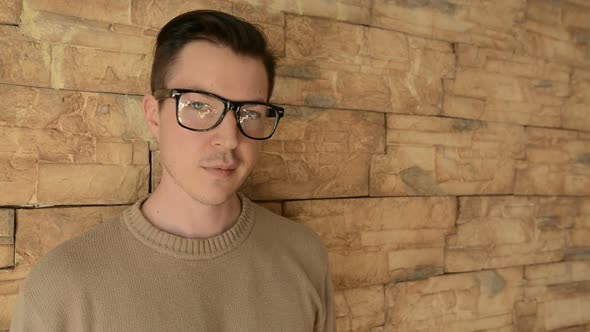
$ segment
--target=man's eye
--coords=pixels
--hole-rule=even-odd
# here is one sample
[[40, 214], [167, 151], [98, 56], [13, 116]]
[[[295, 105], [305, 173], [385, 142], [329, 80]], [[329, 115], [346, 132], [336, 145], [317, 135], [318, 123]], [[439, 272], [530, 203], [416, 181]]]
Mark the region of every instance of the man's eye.
[[202, 111], [206, 110], [210, 110], [211, 109], [210, 105], [206, 104], [207, 103], [197, 102], [193, 102], [189, 104], [189, 108], [190, 107], [196, 110]]
[[261, 117], [259, 113], [254, 111], [245, 110], [243, 113], [243, 117], [246, 119], [251, 120], [257, 120]]

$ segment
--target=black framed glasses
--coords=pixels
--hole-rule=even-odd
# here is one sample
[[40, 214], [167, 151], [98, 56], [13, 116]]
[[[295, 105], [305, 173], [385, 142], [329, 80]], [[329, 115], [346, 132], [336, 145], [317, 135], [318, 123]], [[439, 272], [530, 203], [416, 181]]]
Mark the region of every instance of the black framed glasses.
[[238, 128], [243, 135], [254, 140], [265, 140], [271, 137], [274, 133], [278, 125], [280, 119], [284, 114], [284, 108], [271, 104], [253, 101], [237, 102], [231, 101], [217, 95], [205, 91], [181, 89], [157, 89], [153, 94], [156, 100], [160, 100], [168, 98], [175, 98], [176, 102], [176, 115], [178, 124], [182, 127], [191, 131], [204, 132], [215, 129], [223, 120], [226, 114], [230, 111], [234, 112]]

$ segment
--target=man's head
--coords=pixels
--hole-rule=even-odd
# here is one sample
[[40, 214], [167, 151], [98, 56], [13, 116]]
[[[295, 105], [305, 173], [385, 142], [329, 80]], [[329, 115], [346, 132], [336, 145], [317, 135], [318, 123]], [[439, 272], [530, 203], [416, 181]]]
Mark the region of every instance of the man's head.
[[264, 36], [251, 24], [227, 14], [211, 11], [194, 11], [179, 16], [168, 23], [158, 36], [152, 73], [152, 95], [144, 96], [143, 107], [148, 127], [159, 143], [162, 169], [162, 176], [159, 189], [171, 195], [188, 195], [194, 200], [209, 205], [220, 205], [232, 198], [252, 169], [256, 161], [261, 139], [265, 139], [272, 134], [283, 111], [280, 107], [267, 104], [273, 86], [275, 60], [268, 48]]
[[216, 11], [206, 10], [197, 10], [182, 14], [173, 19], [164, 26], [157, 37], [151, 75], [151, 89], [152, 93], [157, 89], [166, 87], [166, 81], [170, 72], [174, 67], [177, 57], [185, 45], [193, 41], [202, 40], [211, 42], [228, 48], [238, 55], [259, 59], [264, 65], [267, 74], [268, 86], [267, 99], [270, 99], [274, 86], [276, 59], [269, 49], [263, 33], [255, 26], [248, 22], [228, 14]]

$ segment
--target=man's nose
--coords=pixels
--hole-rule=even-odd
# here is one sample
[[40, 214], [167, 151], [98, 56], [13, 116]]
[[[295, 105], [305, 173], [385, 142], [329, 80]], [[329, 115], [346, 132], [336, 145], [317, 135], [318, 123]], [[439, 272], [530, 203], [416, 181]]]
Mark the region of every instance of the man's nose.
[[229, 111], [225, 116], [221, 123], [213, 130], [214, 135], [213, 138], [213, 144], [222, 148], [230, 150], [234, 149], [237, 147], [241, 133], [240, 134], [235, 115], [234, 111]]

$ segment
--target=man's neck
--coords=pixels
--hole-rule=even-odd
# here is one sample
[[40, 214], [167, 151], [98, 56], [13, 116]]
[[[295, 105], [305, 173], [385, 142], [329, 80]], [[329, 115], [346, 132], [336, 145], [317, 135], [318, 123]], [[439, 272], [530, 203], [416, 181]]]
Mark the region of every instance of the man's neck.
[[194, 199], [184, 191], [174, 190], [173, 186], [167, 186], [162, 183], [150, 197], [142, 204], [141, 209], [142, 213], [148, 221], [161, 230], [171, 234], [186, 238], [199, 239], [203, 239], [216, 236], [224, 232], [233, 226], [239, 217], [241, 210], [241, 202], [236, 194], [221, 205], [208, 205]]

